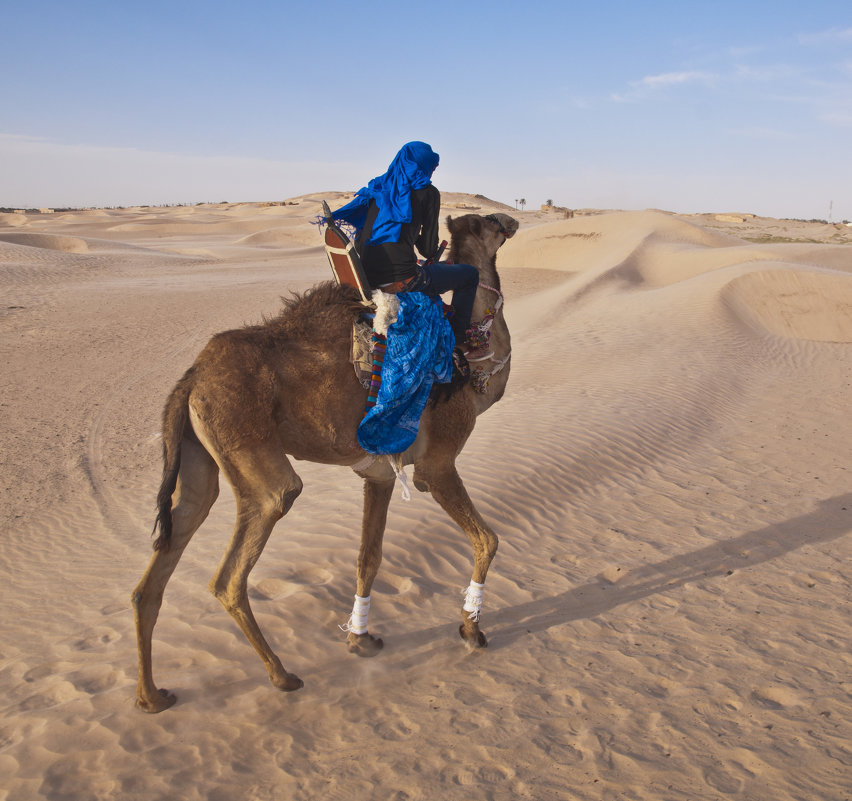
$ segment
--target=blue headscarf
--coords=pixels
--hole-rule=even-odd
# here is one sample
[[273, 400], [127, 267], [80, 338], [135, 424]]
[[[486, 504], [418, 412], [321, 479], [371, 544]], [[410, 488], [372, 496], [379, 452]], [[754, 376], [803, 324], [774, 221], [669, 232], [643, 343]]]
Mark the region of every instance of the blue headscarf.
[[368, 244], [372, 245], [399, 241], [401, 224], [412, 221], [410, 190], [423, 188], [431, 183], [431, 176], [439, 162], [439, 156], [425, 142], [413, 141], [404, 145], [391, 163], [386, 173], [371, 180], [368, 186], [361, 188], [349, 204], [333, 212], [334, 219], [347, 221], [360, 232], [365, 223], [370, 200], [374, 200], [378, 208], [378, 214], [373, 224]]

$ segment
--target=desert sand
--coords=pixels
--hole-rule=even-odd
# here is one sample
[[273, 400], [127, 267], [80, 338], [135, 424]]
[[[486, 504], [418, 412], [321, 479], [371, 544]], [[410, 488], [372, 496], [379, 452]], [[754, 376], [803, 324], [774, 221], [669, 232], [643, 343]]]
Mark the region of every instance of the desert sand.
[[172, 577], [154, 636], [155, 678], [179, 696], [176, 706], [156, 716], [135, 709], [136, 651], [129, 597], [149, 558], [160, 463], [159, 420], [165, 396], [212, 334], [276, 314], [280, 297], [331, 277], [313, 220], [324, 197], [334, 208], [347, 196], [331, 191], [276, 204], [230, 204], [0, 215], [2, 468], [0, 800], [38, 799], [324, 799], [718, 799], [843, 801], [852, 788], [852, 424], [852, 228], [747, 217], [587, 210], [568, 220], [551, 211], [516, 211], [476, 195], [445, 194], [445, 213], [509, 211], [522, 227], [497, 255], [514, 349], [508, 392], [479, 422], [458, 463], [468, 491], [502, 540], [486, 586], [482, 622], [490, 647], [470, 654], [456, 633], [471, 562], [469, 543], [427, 494], [392, 502], [370, 625], [386, 646], [374, 660], [349, 655], [341, 628], [351, 609], [360, 522], [361, 482], [349, 469], [296, 462], [306, 488], [278, 526], [249, 582], [255, 613], [284, 664], [307, 682], [297, 693], [277, 692], [255, 653], [206, 587], [234, 525], [234, 505], [227, 486]]

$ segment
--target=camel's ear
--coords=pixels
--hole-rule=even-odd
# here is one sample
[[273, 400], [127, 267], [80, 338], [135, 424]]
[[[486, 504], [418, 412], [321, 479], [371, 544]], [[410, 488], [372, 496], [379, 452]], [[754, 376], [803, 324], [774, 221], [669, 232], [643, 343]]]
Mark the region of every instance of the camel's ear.
[[451, 235], [455, 236], [465, 228], [476, 237], [480, 237], [482, 230], [482, 220], [480, 216], [469, 214], [455, 219], [448, 215], [446, 222]]

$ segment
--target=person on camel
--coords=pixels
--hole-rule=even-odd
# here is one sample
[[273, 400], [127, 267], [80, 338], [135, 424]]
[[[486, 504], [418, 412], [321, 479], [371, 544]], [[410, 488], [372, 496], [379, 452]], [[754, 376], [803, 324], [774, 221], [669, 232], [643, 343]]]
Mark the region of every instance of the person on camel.
[[[425, 142], [412, 141], [401, 148], [384, 174], [372, 179], [366, 187], [361, 188], [351, 202], [331, 214], [334, 219], [346, 221], [357, 230], [356, 245], [370, 286], [388, 292], [421, 292], [433, 298], [452, 290], [454, 314], [450, 321], [457, 349], [471, 361], [484, 360], [490, 355], [488, 347], [476, 349], [466, 342], [479, 279], [479, 272], [473, 265], [444, 263], [433, 261], [439, 254], [438, 228], [440, 209], [440, 193], [431, 180], [440, 158]], [[418, 261], [417, 252], [426, 260], [422, 264]]]

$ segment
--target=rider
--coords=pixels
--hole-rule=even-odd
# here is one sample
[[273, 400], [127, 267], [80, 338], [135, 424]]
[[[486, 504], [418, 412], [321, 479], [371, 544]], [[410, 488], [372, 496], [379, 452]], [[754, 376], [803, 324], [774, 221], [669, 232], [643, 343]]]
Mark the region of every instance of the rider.
[[[388, 292], [415, 291], [434, 297], [448, 291], [453, 291], [454, 314], [450, 322], [457, 347], [472, 360], [488, 356], [465, 345], [479, 279], [478, 270], [472, 265], [432, 262], [438, 255], [438, 225], [440, 209], [440, 192], [430, 181], [440, 157], [425, 142], [413, 141], [404, 145], [391, 163], [386, 173], [373, 179], [357, 193], [355, 199], [332, 214], [333, 218], [349, 222], [358, 232], [356, 243], [370, 285]], [[419, 265], [415, 248], [427, 261]]]

